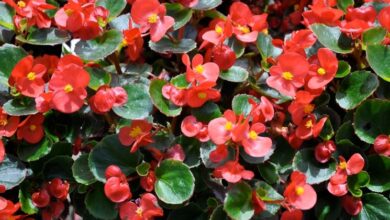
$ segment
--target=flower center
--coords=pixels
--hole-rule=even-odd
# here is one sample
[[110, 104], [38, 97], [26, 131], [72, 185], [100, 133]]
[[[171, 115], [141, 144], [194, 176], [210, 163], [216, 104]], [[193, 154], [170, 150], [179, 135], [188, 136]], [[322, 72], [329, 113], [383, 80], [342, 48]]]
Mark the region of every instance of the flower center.
[[142, 215], [143, 211], [141, 207], [138, 207], [136, 210], [136, 214], [141, 217], [142, 217]]
[[347, 168], [347, 163], [344, 161], [339, 163], [339, 168], [344, 170], [345, 169]]
[[313, 127], [313, 123], [312, 120], [308, 120], [305, 124], [305, 127], [308, 128], [312, 128]]
[[36, 130], [37, 128], [37, 126], [35, 125], [30, 125], [29, 128], [31, 132], [32, 130], [32, 132]]
[[106, 20], [104, 18], [100, 17], [98, 17], [98, 20], [97, 18], [99, 26], [101, 27], [105, 27], [107, 24]]
[[226, 122], [225, 126], [225, 130], [229, 131], [233, 129], [233, 124], [229, 121], [227, 122]]
[[204, 72], [204, 68], [203, 65], [198, 65], [195, 67], [195, 71], [199, 74], [202, 74]]
[[286, 80], [287, 80], [291, 81], [293, 78], [293, 74], [291, 72], [287, 71], [282, 73], [282, 77]]
[[22, 8], [26, 7], [26, 3], [23, 1], [18, 1], [17, 3], [18, 7]]
[[123, 46], [127, 46], [128, 44], [127, 40], [124, 38], [123, 37], [122, 44]]
[[297, 186], [299, 187], [296, 187], [295, 191], [298, 196], [301, 196], [304, 192], [304, 188], [301, 186]]
[[148, 23], [153, 24], [155, 24], [158, 20], [158, 15], [155, 13], [151, 14], [148, 18]]
[[250, 33], [250, 30], [247, 26], [243, 26], [239, 25], [238, 28], [238, 30], [242, 31], [241, 32], [245, 34]]
[[314, 109], [314, 105], [312, 104], [308, 104], [304, 106], [304, 113], [306, 114], [310, 114]]
[[27, 74], [27, 78], [31, 81], [35, 79], [36, 77], [36, 76], [35, 72], [30, 72]]
[[215, 30], [216, 33], [220, 35], [223, 33], [223, 29], [218, 25], [216, 25]]
[[326, 74], [326, 70], [323, 68], [318, 68], [317, 72], [319, 75], [323, 75]]
[[138, 126], [137, 126], [133, 128], [129, 134], [129, 135], [131, 138], [135, 138], [139, 136], [142, 132], [142, 129]]
[[251, 130], [249, 133], [249, 138], [253, 140], [255, 140], [257, 137], [257, 133], [255, 131]]
[[0, 119], [0, 126], [6, 126], [8, 124], [8, 120], [6, 119]]
[[199, 92], [201, 93], [198, 93], [198, 98], [203, 99], [205, 99], [207, 96], [207, 94], [203, 92]]
[[68, 84], [64, 87], [64, 91], [67, 93], [69, 93], [73, 91], [73, 86], [69, 84]]
[[67, 16], [71, 16], [73, 14], [73, 10], [71, 9], [67, 9], [66, 8], [65, 13]]

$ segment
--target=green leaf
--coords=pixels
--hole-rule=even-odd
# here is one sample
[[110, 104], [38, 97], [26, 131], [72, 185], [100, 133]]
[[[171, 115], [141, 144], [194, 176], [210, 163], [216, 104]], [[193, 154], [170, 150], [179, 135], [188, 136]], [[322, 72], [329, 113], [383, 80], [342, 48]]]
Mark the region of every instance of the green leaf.
[[208, 122], [212, 120], [213, 119], [220, 117], [222, 114], [220, 110], [218, 105], [212, 102], [206, 102], [202, 107], [198, 108], [193, 108], [191, 109], [191, 113], [195, 116], [198, 121], [204, 122]]
[[21, 210], [25, 213], [31, 215], [36, 213], [40, 210], [36, 207], [35, 207], [32, 201], [30, 192], [32, 191], [30, 182], [24, 181], [20, 186], [18, 196], [21, 207]]
[[173, 17], [175, 21], [175, 23], [173, 27], [173, 30], [176, 30], [186, 25], [191, 19], [193, 11], [192, 9], [184, 7], [184, 6], [179, 3], [166, 3], [165, 6], [167, 11], [167, 15]]
[[119, 116], [126, 119], [143, 119], [149, 116], [153, 108], [153, 104], [152, 103], [148, 92], [148, 88], [144, 85], [140, 84], [131, 84], [123, 87], [126, 91], [128, 95], [128, 99], [126, 103], [122, 106], [113, 108], [113, 111]]
[[221, 72], [219, 76], [222, 79], [227, 80], [225, 81], [235, 82], [237, 83], [246, 81], [249, 75], [249, 72], [245, 69], [241, 67], [237, 66], [233, 66], [227, 70]]
[[246, 183], [245, 182], [241, 182], [236, 184], [227, 192], [227, 194], [224, 203], [224, 209], [230, 218], [237, 220], [249, 220], [254, 214], [254, 210], [252, 206], [252, 190], [250, 186]]
[[94, 90], [97, 90], [100, 86], [105, 85], [109, 85], [111, 81], [111, 75], [107, 72], [102, 69], [98, 68], [86, 68], [90, 76], [90, 81], [88, 87]]
[[362, 40], [364, 45], [379, 44], [382, 42], [386, 35], [386, 31], [384, 28], [380, 27], [376, 27], [366, 30], [362, 35]]
[[50, 159], [44, 164], [42, 172], [46, 180], [50, 180], [57, 177], [59, 178], [68, 180], [73, 181], [73, 176], [71, 168], [74, 162], [72, 158], [68, 156], [56, 156]]
[[140, 176], [147, 176], [149, 172], [149, 170], [151, 166], [149, 163], [145, 162], [144, 162], [140, 164], [136, 167], [137, 174]]
[[171, 82], [175, 87], [180, 88], [188, 88], [190, 86], [190, 82], [189, 84], [186, 79], [186, 75], [184, 74], [180, 74], [176, 76], [171, 79]]
[[355, 197], [361, 197], [363, 194], [362, 190], [360, 188], [366, 187], [369, 183], [370, 182], [370, 178], [369, 174], [365, 171], [363, 171], [355, 175], [349, 176], [348, 175], [347, 183], [349, 192]]
[[183, 149], [186, 156], [185, 157], [184, 163], [191, 168], [193, 168], [199, 166], [201, 162], [200, 155], [200, 150], [201, 142], [195, 138], [192, 138], [181, 135], [176, 139], [175, 143], [177, 143], [181, 145]]
[[256, 45], [261, 55], [263, 60], [265, 60], [270, 57], [276, 58], [277, 57], [282, 53], [282, 49], [275, 47], [272, 43], [272, 37], [269, 35], [263, 33], [259, 33], [256, 43]]
[[71, 39], [71, 35], [66, 31], [57, 29], [58, 28], [49, 28], [45, 29], [37, 29], [28, 34], [26, 39], [23, 35], [20, 35], [16, 36], [16, 39], [21, 42], [28, 44], [35, 45], [48, 46], [52, 46], [64, 43], [70, 40]]
[[315, 214], [318, 220], [331, 220], [338, 219], [340, 216], [341, 212], [343, 208], [342, 208], [340, 200], [336, 199], [333, 196], [321, 194], [323, 195], [319, 196], [318, 197], [317, 202], [315, 206]]
[[118, 209], [116, 208], [116, 204], [110, 201], [105, 195], [103, 186], [104, 185], [99, 183], [99, 184], [94, 185], [94, 186], [91, 191], [88, 192], [86, 196], [84, 201], [86, 208], [91, 215], [99, 219], [105, 220], [109, 220], [116, 219], [118, 215]]
[[232, 101], [232, 110], [237, 114], [242, 114], [246, 116], [249, 114], [252, 109], [252, 105], [249, 103], [249, 99], [253, 99], [254, 101], [258, 102], [258, 99], [255, 97], [250, 95], [244, 94], [235, 95]]
[[390, 172], [390, 158], [385, 156], [379, 155], [371, 155], [369, 156], [368, 157], [368, 167], [367, 171], [370, 175], [370, 182], [368, 186], [367, 186], [371, 191], [378, 192], [383, 192], [389, 190], [390, 190], [390, 176], [388, 175], [384, 175]]
[[228, 161], [234, 159], [235, 152], [234, 152], [233, 148], [228, 148], [228, 156], [223, 160], [218, 163], [215, 163], [210, 160], [210, 153], [216, 149], [216, 145], [210, 141], [209, 141], [201, 144], [200, 153], [201, 159], [206, 168], [215, 168], [221, 166]]
[[279, 211], [280, 207], [280, 205], [276, 203], [275, 204], [269, 203], [266, 202], [269, 202], [276, 201], [280, 201], [284, 200], [284, 197], [277, 192], [274, 188], [265, 182], [263, 181], [258, 181], [255, 183], [255, 187], [257, 195], [261, 198], [261, 200], [265, 201], [266, 203], [266, 211], [262, 212], [260, 216], [256, 216], [257, 218], [255, 219], [263, 219], [260, 217], [266, 217], [274, 215]]
[[112, 30], [106, 31], [103, 35], [94, 39], [85, 41], [85, 40], [80, 41], [76, 43], [74, 52], [84, 60], [98, 60], [103, 59], [111, 54], [115, 51], [122, 41], [122, 33], [117, 30]]
[[169, 214], [167, 218], [167, 220], [189, 219], [194, 220], [204, 220], [208, 218], [204, 218], [205, 212], [197, 205], [193, 203], [190, 203], [189, 205], [176, 209], [172, 210]]
[[213, 9], [220, 5], [221, 3], [222, 5], [222, 0], [199, 0], [198, 4], [196, 6], [192, 7], [193, 9], [200, 10], [204, 10], [204, 11]]
[[362, 140], [368, 143], [372, 144], [377, 136], [381, 134], [390, 134], [390, 128], [389, 124], [390, 118], [390, 100], [371, 99], [366, 101], [358, 107], [355, 113], [354, 118], [354, 126], [356, 135]]
[[245, 44], [242, 43], [234, 37], [229, 37], [225, 42], [225, 44], [231, 48], [234, 52], [237, 58], [241, 57], [244, 54], [245, 50]]
[[276, 165], [275, 165], [272, 163], [267, 162], [265, 163], [256, 165], [262, 178], [266, 181], [271, 184], [276, 184], [279, 179], [278, 171]]
[[335, 52], [338, 53], [344, 54], [352, 52], [352, 40], [348, 38], [343, 34], [342, 33], [339, 27], [330, 27], [323, 24], [314, 24], [310, 26], [311, 29], [317, 37], [319, 42], [326, 47]]
[[27, 52], [23, 49], [20, 47], [15, 46], [10, 44], [5, 44], [0, 47], [0, 83], [5, 84], [3, 85], [8, 85], [8, 79], [14, 67], [20, 60], [26, 56], [27, 56]]
[[330, 119], [327, 119], [321, 132], [319, 136], [324, 140], [327, 141], [331, 139], [333, 138], [331, 137], [333, 137], [335, 133]]
[[38, 111], [36, 110], [35, 101], [32, 99], [13, 99], [8, 101], [3, 105], [3, 109], [7, 112], [6, 113], [13, 116], [23, 116], [36, 114]]
[[229, 220], [229, 219], [226, 213], [223, 209], [223, 205], [221, 205], [219, 206], [213, 210], [212, 214], [210, 216], [209, 220]]
[[116, 1], [108, 0], [97, 0], [95, 4], [98, 6], [102, 6], [108, 10], [109, 10], [109, 18], [111, 18], [111, 19], [118, 16], [125, 8], [127, 3], [126, 0], [114, 0]]
[[96, 182], [96, 180], [93, 174], [90, 169], [88, 164], [88, 160], [89, 154], [81, 154], [80, 157], [76, 159], [72, 167], [72, 170], [73, 176], [78, 183], [85, 185], [89, 185], [95, 182]]
[[15, 157], [7, 154], [4, 159], [2, 163], [0, 163], [0, 185], [4, 185], [7, 190], [11, 189], [17, 186], [29, 175], [30, 175], [30, 170], [26, 169], [25, 165]]
[[17, 147], [17, 154], [19, 158], [23, 161], [29, 162], [38, 160], [43, 157], [50, 153], [52, 147], [53, 141], [46, 137], [44, 137], [39, 143], [35, 144], [29, 144], [25, 143]]
[[160, 200], [167, 204], [181, 204], [189, 199], [192, 195], [194, 191], [195, 185], [194, 183], [195, 179], [188, 166], [179, 161], [175, 160], [168, 159], [161, 162], [160, 166], [155, 169], [156, 179], [155, 186], [155, 190], [156, 194]]
[[125, 13], [127, 14], [123, 14], [111, 20], [109, 24], [112, 29], [116, 29], [120, 31], [123, 31], [129, 29], [129, 25], [130, 13]]
[[342, 81], [336, 94], [336, 101], [343, 109], [350, 110], [355, 108], [366, 99], [372, 95], [379, 86], [379, 82], [377, 77], [372, 73], [368, 71], [355, 71], [345, 78]]
[[159, 79], [155, 79], [151, 81], [149, 89], [149, 93], [153, 103], [158, 110], [167, 116], [173, 117], [178, 115], [181, 113], [182, 109], [181, 107], [176, 106], [168, 100], [163, 97], [162, 93], [162, 89], [165, 84], [167, 84], [167, 82], [163, 80]]
[[335, 78], [342, 78], [348, 75], [351, 71], [351, 67], [348, 62], [341, 60], [338, 64], [338, 68]]
[[129, 147], [123, 146], [120, 142], [117, 135], [110, 135], [103, 138], [93, 149], [89, 156], [89, 165], [92, 172], [95, 177], [98, 181], [105, 182], [105, 171], [108, 166], [112, 165], [116, 165], [121, 168], [122, 172], [127, 176], [135, 172], [135, 168], [139, 163], [141, 156], [138, 151], [134, 153], [130, 153]]
[[15, 10], [4, 2], [0, 2], [0, 26], [4, 27], [10, 30], [14, 30], [14, 26], [13, 17], [15, 14]]
[[337, 3], [337, 7], [344, 11], [346, 11], [346, 10], [349, 6], [353, 6], [354, 4], [354, 0], [338, 0]]
[[160, 40], [161, 41], [155, 42], [149, 41], [149, 47], [154, 51], [158, 53], [166, 54], [169, 53], [180, 54], [189, 52], [196, 48], [196, 43], [194, 40], [190, 39], [182, 39], [178, 42], [176, 43], [172, 42], [169, 38], [165, 37]]
[[368, 45], [367, 48], [366, 52], [367, 56], [367, 60], [369, 64], [376, 74], [386, 81], [390, 82], [390, 48], [389, 46], [379, 45]]
[[362, 198], [363, 208], [361, 212], [356, 216], [352, 217], [352, 220], [381, 220], [388, 219], [388, 218], [390, 211], [390, 202], [387, 198], [380, 194], [374, 193], [366, 193]]
[[293, 161], [293, 169], [301, 172], [305, 174], [307, 178], [307, 184], [317, 184], [329, 180], [331, 176], [335, 173], [336, 168], [336, 164], [334, 160], [324, 164], [320, 163], [315, 159], [314, 154], [314, 149], [308, 148], [298, 151], [296, 154]]
[[286, 139], [285, 139], [281, 137], [278, 137], [272, 140], [276, 147], [274, 152], [270, 158], [269, 161], [273, 163], [276, 167], [279, 173], [282, 174], [286, 173], [287, 171], [291, 170], [292, 166], [292, 162], [295, 155], [295, 152]]

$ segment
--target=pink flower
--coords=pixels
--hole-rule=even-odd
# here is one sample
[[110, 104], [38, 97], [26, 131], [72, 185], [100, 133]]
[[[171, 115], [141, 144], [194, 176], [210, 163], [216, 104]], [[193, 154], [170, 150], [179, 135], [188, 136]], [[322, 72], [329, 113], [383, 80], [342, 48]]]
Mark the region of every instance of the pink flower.
[[191, 64], [189, 56], [187, 54], [183, 54], [182, 58], [182, 62], [186, 65], [187, 68], [186, 73], [186, 78], [188, 82], [192, 82], [197, 81], [198, 83], [209, 82], [216, 82], [219, 76], [219, 69], [218, 65], [212, 62], [202, 63], [204, 62], [203, 57], [201, 54], [196, 54], [193, 58]]
[[218, 178], [222, 178], [231, 183], [236, 183], [240, 181], [242, 179], [250, 180], [254, 177], [254, 173], [253, 172], [249, 170], [245, 170], [243, 166], [236, 161], [228, 161], [228, 162], [223, 165], [224, 166], [219, 167], [214, 170], [213, 175]]

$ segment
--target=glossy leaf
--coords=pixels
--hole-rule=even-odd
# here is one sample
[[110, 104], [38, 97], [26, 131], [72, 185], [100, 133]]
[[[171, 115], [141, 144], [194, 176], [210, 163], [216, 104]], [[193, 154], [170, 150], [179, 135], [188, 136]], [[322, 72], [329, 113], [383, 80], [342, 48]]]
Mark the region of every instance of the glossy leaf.
[[335, 78], [342, 78], [348, 75], [351, 71], [351, 67], [348, 63], [348, 62], [340, 60], [338, 64], [338, 68]]
[[4, 27], [10, 30], [13, 30], [14, 28], [13, 16], [15, 15], [15, 10], [4, 2], [0, 2], [0, 26]]
[[176, 30], [186, 25], [190, 20], [192, 16], [193, 11], [189, 8], [187, 8], [183, 6], [179, 3], [166, 3], [165, 6], [167, 11], [167, 15], [173, 17], [175, 21], [175, 23], [173, 27], [174, 30]]
[[149, 89], [149, 93], [152, 101], [155, 107], [161, 111], [161, 112], [167, 116], [171, 116], [170, 117], [179, 115], [181, 112], [182, 108], [177, 106], [176, 106], [168, 100], [163, 97], [162, 93], [162, 89], [165, 84], [167, 84], [167, 82], [163, 80], [157, 79], [153, 80], [152, 79]]
[[376, 74], [386, 81], [390, 82], [390, 48], [389, 46], [379, 45], [369, 45], [368, 44], [366, 54], [367, 52], [367, 60], [372, 69], [374, 70]]
[[198, 4], [197, 5], [193, 7], [193, 9], [200, 10], [210, 10], [214, 8], [215, 8], [221, 4], [222, 4], [222, 0], [199, 0]]
[[97, 0], [95, 4], [98, 6], [102, 6], [108, 10], [109, 10], [109, 17], [112, 18], [117, 17], [123, 11], [126, 6], [127, 3], [126, 0], [114, 0], [116, 1], [108, 0]]
[[15, 157], [11, 155], [7, 155], [3, 161], [0, 165], [0, 185], [4, 185], [7, 190], [11, 189], [17, 186], [21, 183], [22, 183], [25, 178], [31, 174], [29, 169], [26, 168], [24, 164]]
[[36, 109], [34, 100], [18, 99], [14, 99], [10, 100], [3, 105], [4, 110], [8, 113], [7, 114], [15, 116], [19, 116], [32, 115], [37, 113], [38, 112]]
[[352, 220], [369, 220], [376, 219], [378, 220], [383, 219], [387, 219], [390, 212], [390, 202], [387, 198], [382, 195], [375, 193], [366, 193], [362, 198], [363, 208], [361, 212], [356, 216], [352, 217]]
[[369, 29], [362, 33], [362, 40], [365, 45], [377, 44], [381, 44], [386, 35], [386, 31], [384, 28], [380, 27], [376, 27]]
[[234, 219], [241, 220], [249, 220], [254, 214], [254, 210], [252, 206], [252, 190], [250, 186], [246, 183], [245, 182], [242, 182], [235, 184], [227, 193], [226, 197], [224, 201], [224, 209], [230, 218]]
[[56, 28], [50, 28], [46, 29], [38, 29], [28, 34], [26, 38], [22, 35], [15, 36], [17, 40], [24, 43], [33, 45], [52, 46], [64, 43], [70, 40], [71, 39], [71, 35], [66, 31], [60, 30]]
[[165, 37], [160, 40], [161, 41], [155, 42], [149, 41], [149, 47], [154, 51], [158, 53], [166, 54], [169, 53], [180, 54], [189, 52], [196, 48], [196, 43], [194, 40], [190, 39], [182, 39], [178, 42], [172, 42], [169, 38]]
[[363, 171], [359, 173], [351, 176], [348, 176], [348, 189], [351, 194], [355, 197], [361, 197], [363, 194], [361, 188], [365, 187], [369, 184], [370, 180], [370, 176], [369, 175], [366, 171]]
[[64, 156], [60, 155], [62, 156], [57, 156], [53, 157], [46, 162], [45, 163], [42, 172], [46, 180], [50, 180], [57, 177], [63, 179], [71, 181], [75, 181], [74, 180], [71, 168], [74, 162], [72, 158], [68, 156]]
[[118, 211], [115, 206], [116, 206], [116, 204], [112, 202], [106, 197], [104, 191], [103, 186], [104, 185], [99, 183], [99, 184], [94, 185], [94, 188], [86, 194], [85, 201], [84, 201], [86, 208], [90, 214], [96, 218], [101, 219], [110, 220], [115, 219], [118, 215]]
[[221, 72], [219, 76], [222, 79], [227, 80], [225, 81], [235, 82], [237, 83], [246, 81], [249, 75], [249, 72], [243, 68], [238, 66], [233, 66], [227, 70]]
[[342, 33], [339, 27], [330, 27], [323, 24], [314, 24], [310, 26], [311, 29], [317, 37], [319, 42], [324, 45], [324, 46], [337, 53], [341, 53], [344, 54], [352, 52], [352, 41], [343, 34]]
[[25, 143], [19, 146], [18, 145], [17, 151], [18, 157], [22, 160], [27, 162], [36, 161], [50, 153], [52, 146], [52, 140], [46, 137], [44, 137], [39, 143], [35, 144], [29, 144]]
[[0, 83], [4, 85], [8, 85], [8, 79], [14, 67], [20, 60], [26, 56], [27, 56], [27, 53], [23, 48], [19, 47], [9, 44], [5, 44], [0, 47]]
[[388, 175], [383, 175], [386, 173], [390, 172], [390, 158], [385, 156], [379, 155], [370, 155], [368, 158], [368, 168], [367, 170], [370, 175], [370, 182], [367, 187], [372, 191], [377, 192], [383, 192], [389, 190], [390, 190], [390, 176]]
[[261, 55], [263, 60], [265, 60], [270, 57], [275, 58], [279, 56], [282, 52], [282, 49], [275, 47], [272, 43], [272, 37], [263, 33], [260, 33], [258, 36], [256, 43], [256, 45]]
[[76, 181], [76, 182], [80, 183], [84, 185], [89, 185], [95, 182], [96, 182], [96, 180], [93, 174], [90, 169], [89, 165], [88, 164], [88, 159], [89, 155], [87, 154], [83, 154], [78, 158], [76, 159], [72, 167], [73, 178], [74, 177]]
[[257, 102], [258, 102], [258, 99], [255, 97], [250, 95], [244, 94], [239, 94], [234, 97], [232, 101], [232, 110], [237, 114], [239, 114], [248, 115], [252, 109], [252, 105], [250, 104], [248, 100], [251, 99]]
[[105, 71], [99, 68], [86, 68], [90, 76], [90, 81], [88, 87], [94, 90], [97, 90], [100, 86], [105, 85], [109, 85], [111, 81], [111, 75]]

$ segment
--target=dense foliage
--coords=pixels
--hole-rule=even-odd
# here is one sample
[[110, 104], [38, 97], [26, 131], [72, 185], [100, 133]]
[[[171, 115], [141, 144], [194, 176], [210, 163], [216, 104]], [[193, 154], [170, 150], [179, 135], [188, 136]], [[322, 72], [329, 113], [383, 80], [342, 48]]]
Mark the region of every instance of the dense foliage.
[[261, 0], [224, 1], [218, 0], [2, 0], [0, 7], [0, 219], [100, 219], [104, 220], [199, 219], [219, 220], [228, 219], [246, 220], [251, 219], [357, 219], [362, 220], [389, 219], [390, 203], [390, 0], [277, 0], [273, 1]]

